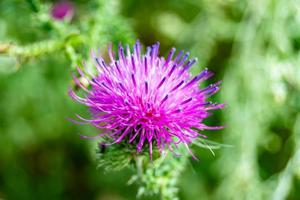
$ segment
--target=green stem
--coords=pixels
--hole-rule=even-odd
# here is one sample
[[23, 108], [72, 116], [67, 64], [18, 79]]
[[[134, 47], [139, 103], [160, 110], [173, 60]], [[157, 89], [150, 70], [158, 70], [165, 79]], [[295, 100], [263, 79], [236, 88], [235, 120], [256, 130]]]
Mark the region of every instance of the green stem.
[[143, 157], [142, 156], [138, 156], [137, 155], [136, 160], [137, 174], [140, 179], [143, 177]]

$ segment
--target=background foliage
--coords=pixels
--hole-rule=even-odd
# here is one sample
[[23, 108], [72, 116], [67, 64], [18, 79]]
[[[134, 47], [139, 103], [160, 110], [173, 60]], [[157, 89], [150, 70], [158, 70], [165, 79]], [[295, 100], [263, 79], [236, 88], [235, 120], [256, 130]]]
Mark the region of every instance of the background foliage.
[[[73, 1], [75, 8], [75, 17], [70, 21], [56, 21], [48, 14], [54, 2], [33, 0], [1, 0], [0, 5], [0, 184], [0, 199], [97, 199], [104, 200], [134, 199], [139, 188], [134, 184], [126, 185], [133, 173], [130, 168], [115, 172], [107, 171], [103, 167], [97, 168], [96, 156], [97, 142], [82, 140], [78, 136], [83, 133], [93, 135], [97, 130], [87, 126], [77, 126], [66, 120], [76, 113], [86, 113], [85, 108], [71, 101], [67, 93], [67, 88], [72, 84], [71, 74], [75, 66], [88, 57], [90, 48], [104, 48], [111, 40], [115, 45], [119, 42], [132, 44], [137, 37], [147, 46], [159, 40], [162, 46], [161, 54], [165, 55], [172, 46], [182, 49], [191, 50], [192, 56], [199, 58], [199, 64], [192, 69], [195, 74], [207, 66], [216, 73], [214, 80], [223, 80], [222, 90], [213, 100], [227, 103], [227, 109], [218, 112], [206, 122], [214, 125], [225, 124], [226, 130], [206, 133], [210, 139], [232, 146], [215, 150], [215, 157], [206, 149], [192, 147], [201, 161], [185, 160], [185, 167], [178, 180], [180, 199], [300, 199], [300, 193], [300, 27], [300, 0], [167, 0], [139, 1], [131, 0], [117, 1], [93, 0], [87, 1], [81, 0]], [[159, 183], [150, 181], [152, 172], [150, 167], [142, 181], [146, 181], [146, 187], [156, 188]], [[182, 171], [177, 164], [171, 164], [163, 169], [166, 174], [173, 170]], [[157, 194], [140, 198], [142, 199], [158, 199]]]

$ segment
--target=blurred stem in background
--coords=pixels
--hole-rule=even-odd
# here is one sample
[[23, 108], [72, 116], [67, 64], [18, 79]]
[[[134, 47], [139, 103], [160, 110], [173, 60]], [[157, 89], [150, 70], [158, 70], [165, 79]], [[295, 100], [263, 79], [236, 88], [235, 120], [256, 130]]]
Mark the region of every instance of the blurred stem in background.
[[[31, 15], [33, 21], [34, 19], [39, 26], [45, 26], [53, 32], [53, 38], [49, 39], [49, 38], [44, 41], [35, 41], [35, 42], [25, 46], [7, 43], [0, 43], [0, 54], [6, 54], [9, 56], [16, 57], [21, 62], [35, 57], [48, 55], [58, 51], [64, 51], [68, 58], [70, 59], [72, 67], [76, 67], [77, 65], [81, 65], [83, 52], [76, 51], [80, 46], [80, 49], [93, 49], [102, 47], [104, 48], [110, 42], [123, 42], [132, 43], [134, 40], [134, 35], [127, 21], [120, 16], [118, 12], [119, 2], [115, 0], [111, 1], [105, 1], [101, 0], [94, 2], [95, 6], [93, 12], [79, 24], [71, 23], [70, 20], [56, 20], [52, 18], [49, 12], [50, 8], [50, 4], [42, 4], [37, 0], [27, 0], [28, 4], [34, 12]], [[84, 53], [84, 58], [89, 60], [88, 53]], [[111, 30], [115, 32], [112, 34]]]
[[[226, 168], [220, 173], [222, 178], [221, 184], [216, 194], [218, 198], [233, 199], [268, 199], [271, 195], [275, 199], [288, 199], [289, 192], [293, 189], [292, 178], [296, 169], [300, 167], [297, 156], [297, 152], [300, 146], [296, 139], [299, 131], [294, 128], [297, 122], [296, 118], [299, 111], [299, 76], [299, 51], [293, 47], [293, 38], [289, 38], [293, 32], [293, 26], [298, 26], [299, 21], [294, 21], [296, 12], [293, 2], [265, 0], [267, 1], [249, 1], [246, 6], [233, 43], [233, 53], [224, 80], [223, 99], [235, 103], [229, 107], [230, 111], [226, 117], [228, 126], [225, 132], [225, 142], [234, 142], [235, 150], [225, 150], [219, 162], [227, 162]], [[260, 168], [259, 157], [265, 150], [261, 149], [268, 138], [274, 141], [278, 134], [285, 134], [296, 152], [291, 154], [291, 159], [282, 175], [277, 177], [263, 178]], [[286, 126], [290, 132], [281, 133], [274, 129], [280, 126]], [[290, 121], [280, 125], [276, 123], [288, 118]], [[283, 181], [286, 185], [282, 188]], [[288, 26], [292, 23], [296, 23], [292, 26]], [[277, 186], [276, 192], [272, 195]]]

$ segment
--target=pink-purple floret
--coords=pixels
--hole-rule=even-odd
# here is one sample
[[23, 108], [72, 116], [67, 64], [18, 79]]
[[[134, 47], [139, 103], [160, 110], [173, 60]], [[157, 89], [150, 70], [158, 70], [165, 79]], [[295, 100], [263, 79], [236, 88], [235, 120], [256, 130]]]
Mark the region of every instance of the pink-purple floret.
[[206, 126], [202, 120], [210, 116], [209, 110], [216, 110], [224, 107], [224, 104], [216, 104], [206, 101], [208, 97], [216, 93], [219, 89], [220, 82], [212, 84], [202, 89], [199, 88], [199, 83], [214, 75], [207, 68], [194, 77], [189, 72], [190, 67], [198, 61], [195, 59], [188, 60], [189, 52], [184, 55], [182, 50], [175, 56], [175, 48], [172, 48], [166, 59], [163, 57], [159, 57], [159, 43], [153, 45], [147, 48], [147, 53], [141, 56], [141, 45], [137, 40], [132, 52], [127, 44], [125, 51], [121, 45], [118, 47], [118, 60], [115, 56], [110, 45], [109, 50], [109, 54], [110, 60], [107, 64], [102, 57], [97, 57], [93, 54], [93, 58], [97, 71], [97, 75], [91, 78], [78, 68], [81, 79], [87, 80], [90, 86], [86, 87], [82, 84], [78, 78], [74, 77], [75, 83], [85, 91], [87, 95], [83, 98], [76, 95], [74, 91], [70, 89], [70, 96], [77, 101], [89, 107], [93, 119], [85, 119], [77, 114], [77, 117], [84, 123], [89, 123], [104, 131], [93, 138], [106, 137], [113, 141], [111, 144], [119, 143], [122, 141], [135, 144], [138, 152], [141, 152], [144, 144], [147, 143], [151, 157], [154, 144], [162, 153], [166, 148], [172, 151], [180, 144], [184, 144], [190, 153], [189, 145], [195, 138], [202, 137], [206, 138], [206, 136], [199, 133], [199, 131], [205, 130], [213, 130], [223, 128], [220, 126]]
[[51, 10], [51, 15], [54, 19], [58, 20], [62, 20], [67, 17], [72, 17], [72, 16], [74, 12], [74, 7], [72, 3], [66, 0], [64, 0], [62, 1], [56, 2], [53, 6]]

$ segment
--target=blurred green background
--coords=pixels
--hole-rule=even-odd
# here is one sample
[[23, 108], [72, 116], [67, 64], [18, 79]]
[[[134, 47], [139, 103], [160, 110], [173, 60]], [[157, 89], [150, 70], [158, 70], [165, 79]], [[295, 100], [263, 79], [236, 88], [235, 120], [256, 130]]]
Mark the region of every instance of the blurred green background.
[[[211, 140], [233, 146], [215, 151], [214, 157], [208, 149], [193, 148], [200, 161], [190, 160], [179, 181], [179, 197], [186, 200], [219, 199], [273, 199], [277, 200], [288, 199], [293, 200], [300, 199], [300, 24], [300, 0], [187, 0], [132, 0], [116, 1], [94, 0], [86, 1], [82, 0], [72, 1], [74, 6], [74, 16], [62, 21], [53, 19], [50, 15], [50, 11], [55, 2], [51, 1], [26, 0], [0, 0], [0, 199], [78, 199], [123, 200], [136, 198], [137, 185], [126, 185], [132, 174], [131, 170], [127, 169], [116, 172], [103, 172], [102, 168], [97, 169], [97, 163], [95, 159], [96, 141], [81, 140], [79, 134], [95, 134], [96, 130], [88, 126], [79, 126], [73, 124], [66, 119], [74, 117], [74, 113], [86, 113], [86, 108], [72, 101], [66, 92], [72, 83], [71, 74], [77, 64], [89, 59], [88, 55], [91, 48], [106, 48], [107, 43], [112, 42], [116, 45], [120, 42], [132, 44], [138, 37], [145, 46], [160, 40], [162, 55], [166, 55], [168, 50], [174, 46], [178, 49], [190, 50], [192, 57], [199, 57], [199, 63], [191, 69], [195, 74], [206, 66], [217, 74], [208, 83], [223, 79], [222, 90], [212, 100], [226, 103], [227, 107], [221, 111], [217, 111], [206, 122], [215, 125], [223, 124], [227, 127], [223, 130], [206, 133]], [[159, 199], [158, 196], [141, 197], [141, 199]]]

